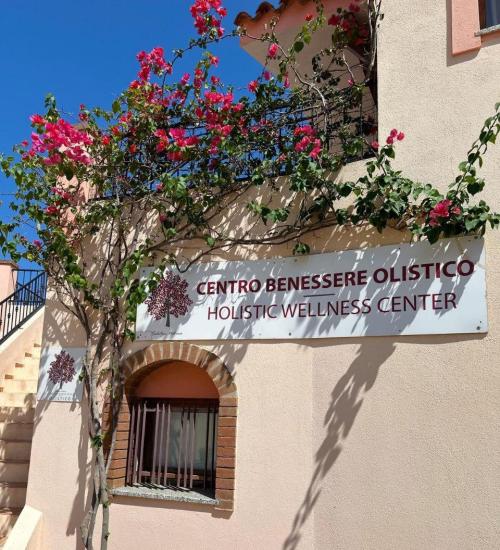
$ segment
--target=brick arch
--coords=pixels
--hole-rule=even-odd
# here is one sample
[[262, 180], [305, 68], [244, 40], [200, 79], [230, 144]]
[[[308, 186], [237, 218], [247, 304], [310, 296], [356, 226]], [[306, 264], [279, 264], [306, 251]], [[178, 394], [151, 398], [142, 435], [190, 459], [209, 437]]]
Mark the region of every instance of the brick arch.
[[[172, 361], [179, 361], [192, 364], [204, 370], [212, 380], [219, 392], [219, 409], [217, 435], [216, 478], [216, 498], [219, 502], [217, 508], [225, 510], [233, 510], [234, 504], [235, 464], [237, 409], [237, 390], [233, 377], [225, 364], [217, 355], [195, 345], [182, 342], [156, 342], [134, 353], [123, 361], [121, 369], [125, 380], [125, 391], [119, 414], [115, 449], [108, 476], [109, 487], [115, 488], [125, 485], [126, 475], [126, 465], [130, 424], [130, 401], [140, 381], [154, 370]], [[105, 412], [109, 410], [109, 405], [105, 404]]]

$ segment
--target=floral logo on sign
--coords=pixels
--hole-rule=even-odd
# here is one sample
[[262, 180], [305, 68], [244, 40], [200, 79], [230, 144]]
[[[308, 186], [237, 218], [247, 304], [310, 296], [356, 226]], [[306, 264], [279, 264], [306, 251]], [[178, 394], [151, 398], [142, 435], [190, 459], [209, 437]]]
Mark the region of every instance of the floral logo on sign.
[[156, 320], [166, 317], [166, 326], [170, 328], [170, 319], [171, 315], [177, 318], [186, 314], [193, 302], [189, 297], [187, 293], [188, 284], [187, 281], [176, 274], [169, 272], [160, 282], [157, 287], [153, 290], [148, 298], [145, 302], [149, 314]]
[[62, 385], [63, 383], [70, 382], [74, 377], [76, 372], [74, 364], [75, 362], [74, 358], [69, 355], [70, 354], [63, 350], [56, 355], [54, 360], [50, 365], [48, 373], [49, 380], [54, 384], [58, 384]]

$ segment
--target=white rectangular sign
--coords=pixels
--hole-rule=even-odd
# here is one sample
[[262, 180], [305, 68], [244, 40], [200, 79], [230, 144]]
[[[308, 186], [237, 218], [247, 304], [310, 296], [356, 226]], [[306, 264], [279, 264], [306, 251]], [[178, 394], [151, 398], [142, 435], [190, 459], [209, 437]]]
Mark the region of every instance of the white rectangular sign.
[[136, 331], [139, 340], [297, 339], [366, 336], [463, 333], [481, 333], [487, 331], [484, 242], [481, 238], [465, 237], [442, 240], [434, 245], [424, 242], [386, 246], [368, 249], [257, 261], [207, 263], [194, 265], [185, 273], [167, 272], [161, 284], [138, 309]]
[[80, 402], [82, 397], [83, 387], [83, 382], [79, 378], [83, 364], [83, 360], [86, 352], [86, 348], [70, 348], [50, 347], [42, 351], [40, 363], [37, 399], [41, 400], [65, 402]]

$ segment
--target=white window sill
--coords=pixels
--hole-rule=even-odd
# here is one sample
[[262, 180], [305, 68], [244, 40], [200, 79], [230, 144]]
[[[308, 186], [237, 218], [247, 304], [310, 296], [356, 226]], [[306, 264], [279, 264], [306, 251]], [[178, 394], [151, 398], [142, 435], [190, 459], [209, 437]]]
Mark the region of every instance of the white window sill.
[[117, 488], [111, 491], [112, 496], [117, 497], [128, 497], [179, 502], [198, 504], [209, 505], [213, 506], [219, 504], [218, 500], [199, 492], [191, 490], [176, 489], [156, 487], [136, 486], [126, 486]]
[[497, 25], [482, 29], [474, 34], [478, 37], [483, 36], [494, 33], [500, 31], [500, 24], [498, 25]]

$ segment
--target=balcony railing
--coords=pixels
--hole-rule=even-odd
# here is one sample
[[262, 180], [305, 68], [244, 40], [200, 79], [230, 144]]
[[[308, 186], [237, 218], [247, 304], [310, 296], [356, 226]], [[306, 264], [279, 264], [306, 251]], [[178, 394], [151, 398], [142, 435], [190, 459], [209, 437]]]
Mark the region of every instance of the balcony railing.
[[12, 271], [16, 274], [16, 283], [14, 292], [0, 302], [0, 344], [7, 340], [12, 334], [45, 305], [47, 282], [46, 273], [42, 270], [22, 269]]
[[[374, 152], [370, 144], [377, 136], [377, 106], [371, 95], [360, 104], [352, 104], [340, 94], [330, 101], [326, 110], [319, 103], [289, 103], [282, 101], [269, 110], [252, 113], [253, 127], [269, 134], [264, 141], [267, 145], [263, 147], [259, 137], [259, 130], [249, 132], [245, 150], [240, 151], [239, 155], [220, 159], [221, 166], [226, 165], [233, 174], [237, 174], [237, 182], [247, 182], [266, 159], [276, 159], [289, 148], [296, 128], [303, 125], [311, 125], [323, 138], [323, 145], [331, 154], [338, 155], [347, 163], [372, 157]], [[93, 198], [93, 200], [132, 196], [142, 192], [144, 188], [152, 190], [156, 187], [160, 176], [169, 173], [174, 177], [184, 176], [188, 179], [187, 186], [196, 186], [197, 176], [211, 171], [209, 154], [205, 157], [171, 161], [165, 158], [164, 162], [156, 164], [157, 174], [153, 171], [149, 175], [150, 181], [146, 183], [132, 180], [126, 177], [110, 182], [104, 191]], [[208, 134], [204, 125], [195, 126], [180, 119], [172, 123], [172, 127], [183, 128], [190, 135], [202, 139]], [[286, 166], [277, 163], [273, 172], [265, 175], [273, 177], [290, 175]]]

